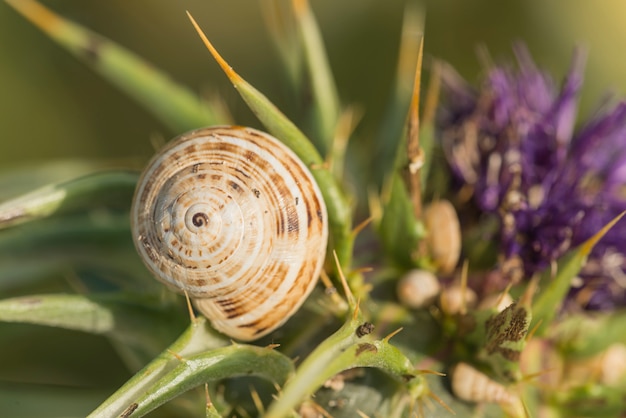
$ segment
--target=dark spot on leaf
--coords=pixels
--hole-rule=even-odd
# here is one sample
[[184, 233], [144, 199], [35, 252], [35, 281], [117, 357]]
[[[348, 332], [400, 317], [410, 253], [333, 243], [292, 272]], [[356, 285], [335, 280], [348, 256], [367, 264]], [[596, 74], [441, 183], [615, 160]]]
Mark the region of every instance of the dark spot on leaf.
[[138, 404], [136, 403], [132, 403], [124, 410], [120, 416], [120, 418], [127, 418], [138, 408]]
[[356, 332], [357, 337], [360, 338], [371, 333], [374, 329], [374, 325], [372, 323], [366, 322], [357, 327]]
[[100, 58], [100, 50], [103, 44], [103, 40], [98, 37], [92, 35], [88, 37], [86, 44], [83, 50], [84, 55], [86, 59], [92, 62], [97, 62]]
[[357, 357], [363, 353], [364, 352], [372, 352], [377, 353], [377, 349], [375, 345], [368, 343], [361, 343], [363, 344], [359, 344], [355, 353]]

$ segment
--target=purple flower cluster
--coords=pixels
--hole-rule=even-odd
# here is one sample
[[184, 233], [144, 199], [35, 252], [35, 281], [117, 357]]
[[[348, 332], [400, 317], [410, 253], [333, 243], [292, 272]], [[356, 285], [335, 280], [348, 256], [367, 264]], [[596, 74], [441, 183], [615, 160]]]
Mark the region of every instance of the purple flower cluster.
[[[506, 261], [517, 261], [525, 278], [543, 269], [571, 248], [585, 241], [626, 208], [626, 102], [602, 106], [595, 116], [580, 129], [574, 133], [578, 93], [582, 84], [584, 57], [580, 50], [575, 53], [572, 66], [562, 86], [558, 88], [549, 76], [537, 68], [525, 47], [518, 45], [514, 48], [519, 67], [489, 67], [479, 90], [474, 89], [449, 67], [442, 73], [446, 103], [442, 106], [439, 123], [442, 144], [456, 181], [473, 192], [473, 199], [479, 210], [497, 215], [500, 220], [500, 252]], [[586, 266], [572, 287], [569, 301], [588, 309], [610, 309], [626, 305], [626, 222], [622, 221], [615, 226], [594, 249]]]

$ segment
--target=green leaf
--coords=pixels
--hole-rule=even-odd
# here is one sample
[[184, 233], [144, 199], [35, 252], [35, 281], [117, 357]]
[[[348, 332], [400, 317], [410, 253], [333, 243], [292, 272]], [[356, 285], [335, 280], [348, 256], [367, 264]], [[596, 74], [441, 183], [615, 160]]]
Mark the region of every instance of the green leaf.
[[[296, 26], [299, 31], [299, 35], [304, 53], [308, 77], [311, 85], [312, 105], [312, 119], [311, 123], [314, 141], [322, 155], [327, 155], [332, 148], [332, 143], [340, 112], [340, 106], [337, 90], [318, 25], [307, 0], [292, 0], [297, 22]], [[334, 155], [333, 159], [343, 159], [343, 156]]]
[[184, 316], [170, 304], [166, 304], [157, 297], [114, 293], [110, 294], [78, 295], [66, 294], [34, 295], [0, 300], [0, 322], [26, 323], [56, 327], [112, 337], [133, 345], [137, 344], [147, 347], [161, 346], [176, 335], [184, 324]]
[[15, 166], [7, 164], [0, 170], [0, 202], [4, 202], [47, 185], [60, 183], [79, 178], [96, 173], [106, 171], [111, 169], [113, 164], [117, 164], [116, 161], [96, 161], [81, 159], [58, 159], [60, 160], [40, 161], [36, 163], [25, 163], [21, 161]]
[[588, 255], [599, 240], [623, 217], [626, 212], [624, 212], [611, 221], [592, 237], [575, 249], [570, 251], [560, 258], [557, 263], [556, 274], [553, 278], [553, 269], [549, 266], [541, 275], [539, 283], [540, 292], [532, 307], [533, 317], [533, 321], [531, 325], [531, 329], [537, 327], [537, 335], [543, 335], [548, 328], [556, 314], [571, 285], [572, 280], [579, 272], [586, 262]]
[[135, 410], [135, 416], [139, 416], [140, 411], [146, 414], [148, 409], [153, 409], [172, 397], [207, 381], [225, 376], [246, 374], [253, 368], [252, 374], [271, 377], [272, 381], [280, 382], [287, 378], [292, 366], [291, 360], [277, 352], [267, 348], [233, 345], [226, 347], [227, 341], [210, 328], [205, 317], [198, 317], [177, 340], [129, 380], [88, 416], [105, 418], [118, 416], [125, 411]]
[[181, 132], [205, 126], [228, 123], [230, 119], [217, 107], [213, 107], [203, 101], [188, 89], [175, 83], [163, 73], [132, 53], [109, 40], [79, 25], [62, 18], [33, 0], [6, 0], [6, 2], [63, 47], [90, 66], [101, 75], [137, 101], [150, 111], [174, 132]]
[[0, 229], [34, 220], [81, 209], [93, 208], [103, 206], [129, 208], [138, 178], [138, 173], [120, 171], [108, 171], [89, 175], [75, 179], [49, 185], [32, 192], [0, 204]]
[[0, 290], [26, 286], [30, 283], [62, 273], [66, 276], [71, 272], [104, 279], [122, 289], [141, 291], [158, 290], [160, 286], [147, 271], [134, 249], [130, 234], [130, 224], [128, 212], [117, 213], [105, 211], [93, 210], [85, 213], [37, 220], [15, 227], [0, 230]]
[[318, 345], [315, 349], [302, 363], [297, 369], [294, 377], [287, 382], [277, 400], [271, 404], [264, 418], [277, 418], [285, 416], [297, 405], [320, 388], [325, 381], [343, 371], [359, 367], [373, 367], [382, 370], [395, 377], [398, 381], [407, 383], [407, 388], [412, 398], [417, 398], [429, 393], [428, 388], [419, 371], [414, 368], [410, 360], [397, 348], [389, 344], [389, 340], [397, 331], [380, 340], [374, 340], [371, 334], [373, 326], [366, 321], [351, 296], [349, 295], [350, 310], [346, 320], [341, 328]]
[[423, 224], [415, 219], [412, 204], [408, 192], [402, 179], [399, 174], [394, 174], [391, 180], [390, 190], [388, 195], [388, 199], [385, 203], [378, 229], [385, 250], [395, 262], [402, 266], [407, 267], [414, 266], [416, 262], [414, 255], [414, 251], [418, 248], [419, 242], [425, 237], [425, 230]]
[[380, 184], [396, 165], [400, 148], [404, 153], [405, 147], [403, 137], [405, 133], [407, 117], [414, 86], [416, 65], [419, 59], [420, 49], [424, 31], [424, 11], [416, 6], [416, 2], [407, 2], [402, 27], [396, 75], [392, 94], [386, 107], [386, 111], [380, 128], [376, 136], [375, 144], [376, 148], [373, 153], [376, 157], [376, 164], [372, 167], [375, 182]]

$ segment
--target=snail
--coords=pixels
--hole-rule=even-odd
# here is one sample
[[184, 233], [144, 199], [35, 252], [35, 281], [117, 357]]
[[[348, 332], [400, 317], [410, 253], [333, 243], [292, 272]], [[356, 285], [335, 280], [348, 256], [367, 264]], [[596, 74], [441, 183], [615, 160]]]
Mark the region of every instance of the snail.
[[452, 392], [459, 398], [466, 401], [475, 402], [490, 402], [504, 404], [511, 404], [516, 402], [516, 395], [509, 392], [504, 386], [489, 378], [488, 376], [466, 363], [460, 362], [455, 365], [451, 371], [451, 384]]
[[156, 278], [178, 292], [188, 294], [199, 311], [205, 315], [217, 330], [233, 338], [245, 341], [254, 340], [276, 329], [295, 313], [315, 286], [325, 258], [328, 233], [327, 211], [321, 192], [308, 169], [289, 148], [270, 135], [250, 128], [231, 126], [218, 126], [191, 131], [174, 139], [152, 159], [141, 176], [135, 194], [131, 211], [131, 229], [136, 248], [145, 264]]

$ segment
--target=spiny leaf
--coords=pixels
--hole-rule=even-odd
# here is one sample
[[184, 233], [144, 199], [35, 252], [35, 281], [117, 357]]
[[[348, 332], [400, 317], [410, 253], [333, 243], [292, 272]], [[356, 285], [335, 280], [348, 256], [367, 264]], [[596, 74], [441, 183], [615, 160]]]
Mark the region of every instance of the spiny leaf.
[[389, 194], [384, 206], [384, 210], [378, 226], [378, 230], [385, 249], [395, 262], [402, 266], [407, 267], [415, 265], [415, 261], [413, 257], [413, 251], [419, 244], [425, 235], [425, 230], [423, 224], [415, 220], [410, 197], [403, 181], [399, 174], [393, 174], [391, 179]]
[[177, 340], [130, 379], [91, 413], [89, 417], [108, 417], [119, 416], [140, 396], [158, 380], [179, 365], [180, 361], [171, 353], [175, 353], [180, 357], [191, 356], [219, 347], [227, 345], [225, 340], [209, 327], [205, 318], [199, 316], [181, 335]]
[[598, 232], [578, 247], [568, 252], [558, 260], [557, 265], [556, 276], [552, 279], [552, 268], [548, 267], [541, 276], [539, 284], [540, 288], [540, 293], [532, 307], [533, 316], [532, 329], [541, 321], [538, 327], [536, 334], [541, 335], [547, 330], [552, 320], [556, 314], [571, 284], [572, 279], [576, 276], [584, 265], [588, 255], [600, 239], [626, 214], [625, 211], [611, 221]]
[[227, 347], [220, 348], [186, 358], [182, 358], [179, 365], [157, 381], [140, 396], [133, 401], [137, 406], [132, 415], [138, 417], [142, 416], [175, 397], [193, 388], [205, 383], [231, 377], [244, 376], [258, 376], [282, 386], [294, 372], [293, 362], [288, 358], [279, 352], [269, 348], [246, 345], [232, 345]]
[[411, 387], [415, 392], [423, 393], [426, 389], [425, 382], [420, 378], [414, 379], [419, 373], [413, 367], [410, 361], [401, 351], [389, 344], [389, 339], [400, 330], [396, 330], [381, 340], [374, 340], [370, 334], [373, 328], [372, 324], [365, 321], [358, 305], [351, 302], [350, 311], [344, 325], [337, 331], [321, 343], [317, 347], [303, 362], [298, 368], [294, 377], [287, 382], [282, 392], [276, 401], [271, 404], [265, 418], [276, 418], [285, 416], [306, 397], [314, 393], [327, 380], [339, 373], [357, 367], [374, 367], [382, 370], [402, 381], [412, 381]]
[[59, 16], [33, 0], [6, 0], [6, 2], [63, 47], [90, 66], [105, 78], [139, 102], [174, 132], [181, 132], [204, 126], [228, 123], [229, 119], [220, 108], [210, 106], [186, 88], [174, 82], [163, 73], [132, 53], [109, 40], [81, 26]]
[[[411, 93], [405, 98], [406, 93], [398, 92], [398, 100], [408, 100], [408, 125], [405, 133], [405, 137], [398, 141], [394, 163], [394, 168], [390, 180], [389, 193], [384, 199], [384, 205], [382, 217], [379, 228], [386, 249], [398, 264], [406, 266], [428, 264], [422, 242], [425, 232], [421, 221], [422, 213], [423, 179], [421, 170], [424, 164], [424, 160], [431, 157], [425, 154], [420, 144], [420, 137], [425, 133], [431, 134], [432, 126], [420, 127], [419, 112], [419, 104], [423, 49], [423, 36], [420, 35], [413, 72]], [[418, 24], [412, 19], [404, 23], [413, 28]], [[408, 43], [413, 36], [406, 35]], [[400, 81], [404, 84], [406, 75]], [[414, 20], [421, 20], [415, 16]], [[400, 131], [397, 127], [393, 131]]]

